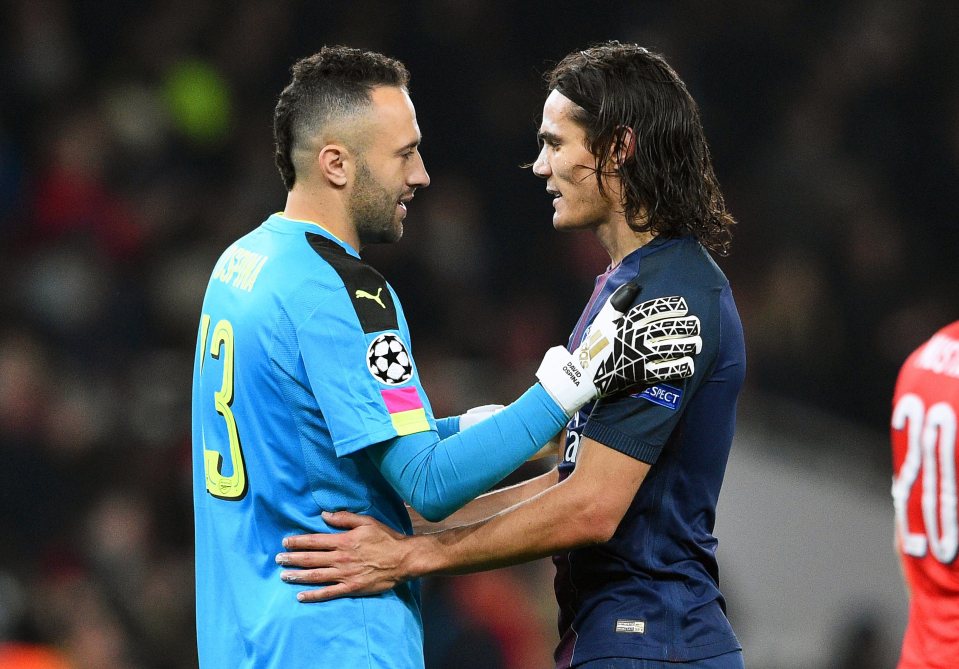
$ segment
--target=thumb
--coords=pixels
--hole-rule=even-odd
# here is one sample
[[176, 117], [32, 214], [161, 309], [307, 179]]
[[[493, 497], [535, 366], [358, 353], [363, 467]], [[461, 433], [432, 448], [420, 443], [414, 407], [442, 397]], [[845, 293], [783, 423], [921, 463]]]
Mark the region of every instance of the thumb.
[[608, 335], [616, 334], [612, 324], [619, 320], [631, 307], [639, 294], [641, 287], [634, 281], [629, 281], [616, 289], [594, 318], [591, 327], [595, 330], [599, 330]]
[[613, 293], [609, 299], [609, 304], [614, 308], [621, 313], [625, 313], [632, 305], [640, 291], [640, 286], [634, 281], [630, 281], [621, 286]]
[[325, 511], [320, 515], [328, 525], [341, 529], [350, 529], [364, 525], [369, 525], [374, 522], [372, 518], [368, 516], [361, 515], [346, 511], [331, 512]]

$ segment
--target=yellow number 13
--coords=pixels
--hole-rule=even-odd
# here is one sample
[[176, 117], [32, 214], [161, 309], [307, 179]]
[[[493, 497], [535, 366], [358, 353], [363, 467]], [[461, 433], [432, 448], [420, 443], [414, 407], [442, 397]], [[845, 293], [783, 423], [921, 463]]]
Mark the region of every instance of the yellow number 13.
[[[214, 393], [214, 401], [216, 410], [224, 419], [227, 431], [232, 473], [228, 476], [223, 475], [223, 458], [218, 451], [204, 448], [204, 463], [207, 491], [215, 497], [226, 500], [237, 501], [243, 498], [247, 491], [247, 481], [245, 465], [236, 421], [231, 409], [234, 397], [234, 334], [232, 324], [226, 320], [220, 320], [213, 329], [210, 353], [214, 359], [223, 360], [223, 376], [220, 390]], [[211, 323], [211, 316], [204, 314], [201, 319], [200, 330], [200, 346], [201, 370], [205, 361], [207, 337]]]

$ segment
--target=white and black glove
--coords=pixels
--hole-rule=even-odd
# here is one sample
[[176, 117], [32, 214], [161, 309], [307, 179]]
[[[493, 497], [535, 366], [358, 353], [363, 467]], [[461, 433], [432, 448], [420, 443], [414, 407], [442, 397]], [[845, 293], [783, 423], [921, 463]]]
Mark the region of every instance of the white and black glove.
[[594, 378], [598, 397], [603, 397], [636, 385], [650, 385], [660, 382], [692, 377], [695, 370], [693, 356], [701, 351], [700, 322], [697, 316], [688, 315], [688, 305], [682, 296], [668, 296], [645, 301], [630, 309], [622, 319], [617, 320], [612, 353], [601, 362]]
[[537, 378], [553, 399], [571, 416], [586, 403], [597, 397], [603, 397], [636, 384], [645, 384], [691, 377], [694, 371], [693, 354], [701, 351], [700, 323], [696, 316], [687, 316], [688, 308], [684, 299], [677, 296], [649, 300], [629, 309], [639, 293], [639, 287], [631, 281], [617, 289], [597, 315], [584, 336], [581, 344], [572, 354], [560, 345], [548, 351], [536, 373]]

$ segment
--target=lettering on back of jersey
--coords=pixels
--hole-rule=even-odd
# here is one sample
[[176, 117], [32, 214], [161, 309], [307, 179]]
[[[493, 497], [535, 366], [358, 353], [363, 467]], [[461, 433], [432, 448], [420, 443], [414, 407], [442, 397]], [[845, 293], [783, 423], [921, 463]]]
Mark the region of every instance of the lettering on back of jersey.
[[959, 341], [955, 340], [944, 334], [940, 333], [933, 336], [924, 347], [915, 362], [916, 367], [938, 374], [959, 378]]
[[212, 278], [237, 289], [251, 292], [260, 273], [268, 260], [268, 256], [253, 252], [238, 245], [234, 244], [223, 254], [214, 269]]
[[650, 387], [639, 393], [632, 394], [631, 397], [646, 400], [674, 411], [677, 410], [681, 403], [684, 390], [662, 383]]

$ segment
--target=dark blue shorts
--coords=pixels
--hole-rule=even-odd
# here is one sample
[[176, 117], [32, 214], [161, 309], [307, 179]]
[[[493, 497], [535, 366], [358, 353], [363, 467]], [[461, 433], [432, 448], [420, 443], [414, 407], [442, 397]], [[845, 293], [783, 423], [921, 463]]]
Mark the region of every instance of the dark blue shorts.
[[677, 663], [655, 660], [628, 658], [606, 658], [590, 661], [576, 665], [574, 669], [745, 669], [742, 652], [737, 650], [717, 656], [700, 660]]

